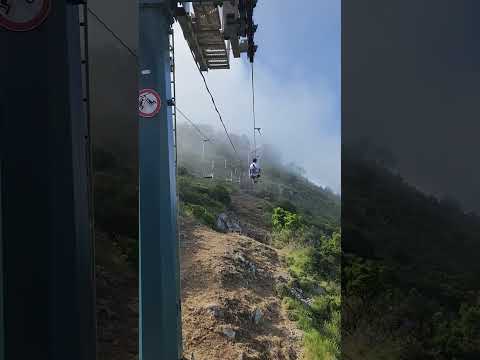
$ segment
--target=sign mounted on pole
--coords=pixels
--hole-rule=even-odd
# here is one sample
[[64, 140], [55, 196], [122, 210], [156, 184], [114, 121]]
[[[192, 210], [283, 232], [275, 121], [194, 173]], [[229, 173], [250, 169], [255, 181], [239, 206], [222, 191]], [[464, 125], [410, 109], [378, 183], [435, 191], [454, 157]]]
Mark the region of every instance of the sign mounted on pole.
[[40, 26], [50, 13], [51, 4], [51, 0], [0, 0], [0, 27], [6, 28], [7, 30], [14, 31], [30, 31]]
[[148, 118], [156, 116], [160, 110], [161, 106], [161, 99], [159, 94], [155, 90], [151, 89], [142, 89], [139, 94], [139, 115], [142, 117], [146, 117]]

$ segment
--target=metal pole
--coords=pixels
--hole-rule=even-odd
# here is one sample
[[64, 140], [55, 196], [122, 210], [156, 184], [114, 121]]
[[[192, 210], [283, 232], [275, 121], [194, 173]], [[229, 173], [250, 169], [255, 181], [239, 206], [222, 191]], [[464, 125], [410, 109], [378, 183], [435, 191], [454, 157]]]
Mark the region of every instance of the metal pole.
[[[1, 222], [3, 302], [4, 316], [3, 322], [5, 339], [3, 353], [5, 359], [68, 360], [95, 360], [94, 260], [92, 256], [92, 238], [90, 230], [88, 171], [88, 128], [82, 91], [80, 28], [78, 6], [63, 0], [52, 0], [49, 8], [35, 8], [44, 12], [44, 21], [31, 31], [17, 32], [0, 28], [0, 42], [2, 49], [0, 60], [0, 96]], [[29, 2], [24, 6], [36, 6], [39, 2]]]
[[5, 360], [5, 329], [4, 324], [5, 320], [4, 315], [4, 285], [3, 280], [4, 276], [3, 255], [3, 240], [2, 233], [3, 235], [2, 226], [2, 171], [3, 167], [2, 158], [0, 155], [0, 360]]
[[201, 163], [202, 173], [203, 171], [202, 176], [204, 176], [204, 178], [207, 174], [207, 167], [205, 163], [205, 142], [208, 141], [204, 139], [203, 141], [202, 139], [202, 161]]
[[166, 105], [171, 98], [169, 44], [169, 34], [173, 18], [170, 12], [170, 1], [150, 0], [139, 0], [139, 52], [140, 76], [139, 83], [140, 89], [154, 89], [160, 96], [162, 104], [158, 113], [152, 117], [139, 117], [139, 158], [140, 190], [139, 218], [140, 250], [140, 327], [139, 332], [140, 360], [156, 360], [160, 359], [177, 360], [181, 358], [181, 333], [179, 263], [179, 254], [176, 224], [176, 181], [174, 159], [174, 140], [172, 126], [172, 109]]
[[253, 61], [251, 64], [251, 71], [252, 91], [252, 106], [253, 120], [254, 126], [253, 130], [254, 134], [253, 140], [254, 138], [254, 156], [256, 159], [256, 125], [255, 106], [255, 101], [254, 82], [254, 72]]

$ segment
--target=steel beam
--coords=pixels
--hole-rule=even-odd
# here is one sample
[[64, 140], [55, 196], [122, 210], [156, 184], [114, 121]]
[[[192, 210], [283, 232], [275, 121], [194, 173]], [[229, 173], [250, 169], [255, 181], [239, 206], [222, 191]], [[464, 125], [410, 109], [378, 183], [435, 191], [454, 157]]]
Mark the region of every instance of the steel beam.
[[174, 138], [172, 124], [172, 109], [167, 104], [171, 97], [169, 43], [169, 34], [173, 20], [170, 8], [161, 1], [149, 1], [141, 0], [139, 12], [139, 89], [154, 89], [160, 96], [162, 105], [159, 112], [154, 117], [143, 117], [139, 115], [139, 178], [140, 189], [139, 200], [140, 267], [140, 360], [177, 360], [181, 358], [181, 335], [179, 258], [176, 223], [176, 181], [174, 159]]
[[2, 154], [0, 151], [0, 360], [5, 360], [5, 329], [4, 324], [5, 320], [4, 313], [4, 281], [3, 250], [4, 245], [3, 244], [2, 217], [2, 183], [3, 173], [2, 171], [3, 167]]
[[0, 231], [3, 272], [4, 345], [3, 352], [6, 359], [65, 360], [91, 360], [96, 358], [93, 244], [91, 239], [88, 188], [88, 130], [83, 104], [80, 50], [79, 7], [62, 0], [52, 0], [50, 13], [39, 27], [31, 31], [17, 32], [0, 28], [0, 111], [1, 209], [2, 223]]

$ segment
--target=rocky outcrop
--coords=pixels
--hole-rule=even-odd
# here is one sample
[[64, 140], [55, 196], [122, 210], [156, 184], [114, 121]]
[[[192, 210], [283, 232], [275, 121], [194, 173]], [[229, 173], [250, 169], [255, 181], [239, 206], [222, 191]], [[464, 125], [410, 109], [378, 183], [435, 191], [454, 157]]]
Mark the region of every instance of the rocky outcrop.
[[232, 214], [222, 213], [218, 215], [215, 226], [216, 230], [225, 233], [231, 232], [238, 233], [242, 233], [242, 229], [238, 220]]

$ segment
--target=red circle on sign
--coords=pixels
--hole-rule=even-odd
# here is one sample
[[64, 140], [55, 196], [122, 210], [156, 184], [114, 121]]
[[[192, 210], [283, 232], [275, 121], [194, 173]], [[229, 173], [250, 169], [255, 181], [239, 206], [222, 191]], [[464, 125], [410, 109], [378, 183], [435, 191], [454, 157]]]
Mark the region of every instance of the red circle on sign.
[[43, 23], [48, 16], [50, 12], [51, 6], [51, 0], [43, 0], [44, 2], [41, 9], [36, 16], [32, 19], [26, 22], [21, 23], [12, 21], [5, 18], [5, 17], [0, 11], [0, 25], [8, 30], [13, 31], [29, 31], [34, 29]]
[[139, 114], [140, 116], [149, 118], [153, 117], [157, 115], [161, 108], [161, 100], [160, 96], [155, 90], [151, 89], [144, 89], [140, 91], [139, 96], [139, 101], [142, 96], [151, 95], [157, 100], [158, 105], [153, 112], [149, 113], [143, 111], [139, 109]]

